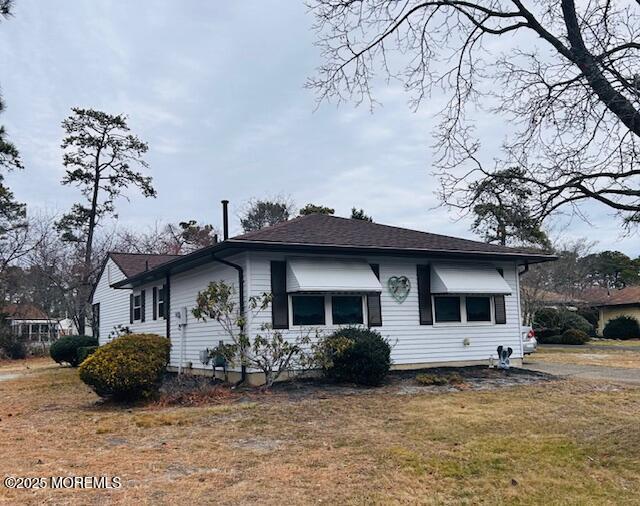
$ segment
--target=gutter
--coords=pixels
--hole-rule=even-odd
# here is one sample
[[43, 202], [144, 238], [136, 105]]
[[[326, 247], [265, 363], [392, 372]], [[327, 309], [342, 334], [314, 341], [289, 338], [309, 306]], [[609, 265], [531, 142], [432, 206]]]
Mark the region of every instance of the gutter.
[[[212, 254], [211, 257], [212, 260], [223, 264], [233, 268], [238, 272], [238, 281], [239, 287], [238, 291], [239, 297], [239, 309], [241, 321], [243, 322], [240, 326], [240, 331], [243, 335], [245, 331], [245, 310], [244, 287], [244, 270], [242, 266], [226, 260], [219, 258]], [[246, 381], [246, 364], [241, 364], [241, 378], [234, 386], [235, 388]]]

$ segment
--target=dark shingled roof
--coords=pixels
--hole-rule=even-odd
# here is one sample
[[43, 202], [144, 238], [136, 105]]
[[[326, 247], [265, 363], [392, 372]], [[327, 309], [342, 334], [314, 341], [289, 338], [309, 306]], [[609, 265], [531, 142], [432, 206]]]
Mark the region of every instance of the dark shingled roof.
[[125, 253], [111, 252], [109, 255], [122, 271], [126, 277], [130, 277], [148, 270], [151, 270], [165, 263], [180, 257], [180, 255], [140, 254], [142, 253]]
[[47, 320], [48, 318], [47, 314], [42, 309], [30, 304], [9, 304], [0, 308], [0, 313], [6, 315], [9, 319], [20, 320]]
[[233, 237], [230, 241], [243, 241], [328, 246], [340, 246], [374, 248], [384, 248], [446, 252], [481, 253], [514, 254], [544, 254], [543, 252], [520, 248], [512, 248], [470, 240], [374, 223], [366, 221], [319, 214], [311, 214], [256, 231]]
[[359, 254], [366, 253], [400, 255], [423, 255], [427, 254], [456, 257], [476, 256], [519, 259], [529, 262], [542, 262], [556, 259], [556, 257], [543, 252], [520, 248], [511, 248], [475, 241], [373, 223], [361, 220], [343, 218], [327, 215], [314, 214], [303, 216], [256, 231], [237, 236], [179, 257], [160, 265], [152, 272], [141, 272], [113, 285], [120, 288], [132, 286], [136, 283], [148, 282], [168, 273], [195, 267], [216, 257], [220, 260], [224, 255], [250, 249], [260, 250], [267, 249], [328, 254], [353, 252]]

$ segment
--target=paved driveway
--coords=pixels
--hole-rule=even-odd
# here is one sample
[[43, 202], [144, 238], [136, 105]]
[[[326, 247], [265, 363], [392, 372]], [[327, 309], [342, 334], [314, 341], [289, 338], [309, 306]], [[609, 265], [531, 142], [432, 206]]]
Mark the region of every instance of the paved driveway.
[[588, 379], [606, 380], [640, 385], [640, 369], [593, 365], [564, 364], [545, 362], [537, 360], [533, 357], [527, 359], [527, 363], [522, 366], [525, 369], [561, 376]]

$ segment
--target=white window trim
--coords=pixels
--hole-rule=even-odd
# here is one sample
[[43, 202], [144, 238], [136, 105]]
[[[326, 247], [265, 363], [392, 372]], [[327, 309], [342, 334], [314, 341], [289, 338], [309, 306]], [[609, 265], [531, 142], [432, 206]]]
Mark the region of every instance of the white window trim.
[[[141, 292], [136, 293], [138, 294], [134, 294], [133, 311], [133, 320], [134, 322], [138, 321], [142, 322], [142, 301]], [[136, 318], [135, 316], [137, 307], [140, 311], [140, 317]], [[138, 298], [139, 302], [139, 306], [136, 306], [136, 298]]]
[[[289, 293], [288, 296], [289, 330], [299, 330], [311, 328], [335, 328], [348, 327], [354, 325], [361, 325], [366, 326], [368, 321], [368, 316], [366, 299], [366, 295], [358, 294], [352, 294], [361, 298], [363, 322], [359, 324], [334, 324], [332, 314], [332, 296], [349, 296], [350, 294], [344, 293], [309, 294], [300, 293]], [[292, 300], [293, 296], [323, 296], [324, 298], [325, 321], [324, 325], [320, 324], [314, 325], [293, 325], [293, 307]]]
[[162, 295], [162, 304], [164, 305], [166, 304], [164, 291], [163, 289], [163, 285], [160, 285], [156, 287], [157, 298], [155, 311], [158, 320], [162, 319], [163, 321], [165, 318], [164, 311], [162, 312], [160, 311], [161, 299], [161, 293]]
[[[492, 326], [496, 325], [495, 320], [495, 297], [491, 295], [465, 294], [432, 294], [433, 322], [433, 327], [464, 327], [487, 326]], [[458, 297], [460, 304], [460, 321], [452, 322], [438, 322], [436, 317], [435, 300], [436, 297]], [[467, 321], [466, 302], [466, 296], [471, 297], [488, 297], [490, 300], [490, 309], [491, 317], [490, 321]]]

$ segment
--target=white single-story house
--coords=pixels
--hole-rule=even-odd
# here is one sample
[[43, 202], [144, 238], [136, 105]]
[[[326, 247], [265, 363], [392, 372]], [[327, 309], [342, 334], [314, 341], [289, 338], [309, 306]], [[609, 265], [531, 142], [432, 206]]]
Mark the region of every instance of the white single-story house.
[[131, 290], [123, 289], [116, 290], [111, 286], [118, 282], [143, 272], [151, 270], [160, 265], [178, 258], [176, 255], [165, 255], [110, 252], [103, 261], [96, 283], [93, 287], [90, 297], [92, 304], [92, 318], [91, 327], [93, 331], [93, 336], [99, 339], [100, 344], [103, 344], [126, 328], [130, 327], [128, 315], [129, 310]]
[[[344, 325], [364, 325], [377, 330], [392, 343], [392, 359], [394, 368], [419, 368], [434, 365], [487, 364], [499, 345], [513, 348], [512, 362], [518, 364], [522, 357], [519, 273], [531, 264], [556, 259], [550, 255], [357, 220], [316, 214], [301, 217], [229, 239], [226, 226], [223, 241], [129, 276], [122, 268], [114, 272], [104, 268], [91, 300], [99, 317], [99, 337], [102, 344], [107, 341], [110, 329], [117, 325], [127, 326], [132, 332], [149, 332], [169, 337], [172, 342], [170, 369], [186, 368], [197, 372], [212, 371], [200, 363], [200, 352], [230, 339], [216, 321], [197, 321], [191, 313], [198, 293], [214, 281], [223, 281], [235, 287], [239, 305], [246, 309], [250, 297], [271, 292], [273, 300], [268, 309], [256, 316], [246, 314], [248, 321], [245, 330], [252, 338], [266, 321], [292, 339], [310, 327], [326, 334]], [[248, 370], [248, 380], [260, 382], [259, 376]], [[118, 264], [111, 255], [112, 265]]]

